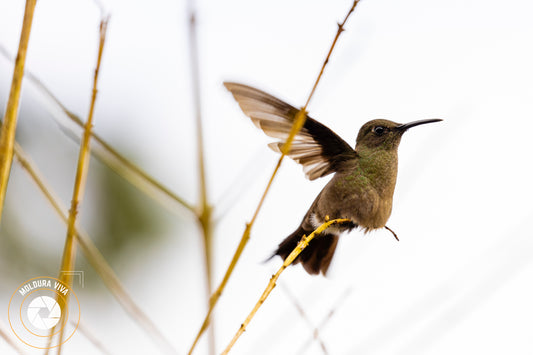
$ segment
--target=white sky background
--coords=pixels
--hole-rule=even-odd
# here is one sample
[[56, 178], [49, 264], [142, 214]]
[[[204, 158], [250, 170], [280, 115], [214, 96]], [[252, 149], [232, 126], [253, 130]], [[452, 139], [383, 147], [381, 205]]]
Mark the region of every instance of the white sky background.
[[[400, 237], [399, 243], [385, 230], [364, 235], [356, 230], [342, 238], [328, 278], [308, 276], [300, 267], [288, 269], [280, 278], [285, 287], [277, 287], [232, 351], [236, 354], [297, 354], [313, 333], [287, 297], [287, 287], [316, 326], [333, 307], [337, 312], [319, 333], [331, 354], [533, 354], [533, 273], [532, 206], [531, 131], [533, 127], [533, 3], [525, 1], [362, 0], [349, 21], [310, 106], [310, 114], [354, 145], [359, 126], [373, 118], [386, 118], [399, 122], [438, 117], [445, 121], [412, 129], [402, 139], [394, 210], [388, 224]], [[197, 8], [202, 94], [209, 192], [215, 204], [231, 185], [239, 199], [225, 202], [233, 207], [222, 219], [216, 231], [216, 281], [217, 285], [253, 212], [278, 157], [265, 146], [269, 140], [249, 122], [222, 84], [225, 79], [254, 85], [297, 106], [303, 106], [336, 31], [336, 22], [343, 18], [352, 1], [280, 1], [259, 2], [235, 1], [198, 1]], [[112, 144], [130, 149], [145, 168], [190, 201], [196, 200], [197, 180], [186, 26], [185, 1], [102, 1], [111, 14], [95, 116], [95, 130]], [[284, 237], [292, 232], [328, 178], [307, 182], [299, 166], [287, 159], [278, 176], [254, 228], [252, 238], [216, 310], [217, 348], [222, 351], [262, 292], [279, 261], [261, 263]], [[38, 2], [28, 54], [28, 68], [38, 75], [68, 108], [84, 117], [87, 113], [96, 54], [99, 11], [92, 1], [42, 0]], [[149, 253], [122, 281], [182, 354], [186, 352], [204, 316], [202, 267], [196, 228], [191, 221], [189, 258], [176, 258], [176, 246], [171, 243]], [[154, 347], [110, 297], [105, 305], [89, 300], [81, 308], [88, 327], [115, 353], [146, 353]], [[23, 15], [24, 1], [0, 0], [0, 43], [15, 54]], [[4, 110], [11, 74], [11, 64], [0, 58], [0, 109]], [[67, 343], [67, 353], [96, 353], [80, 335]], [[315, 342], [304, 354], [322, 354]], [[34, 102], [29, 89], [21, 104]], [[1, 354], [13, 351], [0, 341]], [[340, 304], [336, 303], [348, 289], [351, 294]], [[205, 339], [196, 353], [206, 353]], [[105, 308], [105, 320], [98, 309]]]

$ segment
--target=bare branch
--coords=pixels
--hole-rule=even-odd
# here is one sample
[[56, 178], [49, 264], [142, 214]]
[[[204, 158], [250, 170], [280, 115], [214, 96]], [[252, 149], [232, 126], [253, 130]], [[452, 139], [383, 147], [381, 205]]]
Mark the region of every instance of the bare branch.
[[[182, 212], [184, 207], [191, 212], [196, 213], [195, 207], [177, 195], [168, 188], [123, 156], [115, 149], [92, 130], [91, 129], [92, 142], [91, 153], [138, 189], [143, 192], [155, 201], [172, 212], [177, 214]], [[82, 141], [84, 123], [78, 116], [66, 108], [44, 83], [33, 73], [29, 70], [25, 70], [25, 79], [36, 87], [41, 95], [41, 100], [50, 113], [64, 132], [75, 140]], [[13, 60], [13, 59], [5, 47], [0, 44], [0, 52], [6, 59]]]
[[259, 309], [276, 285], [276, 282], [281, 274], [296, 258], [308, 245], [309, 243], [316, 235], [321, 233], [331, 226], [331, 225], [352, 222], [348, 219], [334, 219], [324, 223], [316, 229], [308, 236], [304, 236], [291, 253], [284, 261], [282, 265], [278, 270], [271, 278], [265, 290], [252, 310], [240, 327], [222, 354], [228, 354], [233, 346], [242, 334]]
[[11, 87], [4, 118], [0, 130], [0, 222], [2, 214], [12, 162], [15, 137], [22, 83], [27, 52], [36, 0], [27, 0], [25, 10], [17, 56], [15, 63]]

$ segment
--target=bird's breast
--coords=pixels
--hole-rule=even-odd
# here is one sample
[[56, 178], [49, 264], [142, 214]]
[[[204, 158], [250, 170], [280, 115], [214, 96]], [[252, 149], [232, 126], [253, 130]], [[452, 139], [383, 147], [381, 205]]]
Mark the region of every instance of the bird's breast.
[[397, 172], [397, 156], [375, 156], [373, 160], [360, 160], [352, 171], [336, 174], [325, 189], [325, 200], [329, 205], [325, 210], [333, 210], [335, 218], [349, 218], [366, 230], [378, 229], [384, 227], [392, 211], [392, 204]]

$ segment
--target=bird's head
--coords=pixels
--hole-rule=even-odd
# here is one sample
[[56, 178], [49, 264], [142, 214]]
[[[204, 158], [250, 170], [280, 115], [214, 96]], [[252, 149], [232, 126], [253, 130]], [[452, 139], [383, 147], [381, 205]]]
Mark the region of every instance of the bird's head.
[[356, 142], [356, 150], [363, 148], [377, 149], [396, 150], [399, 144], [402, 136], [408, 129], [419, 125], [442, 121], [441, 119], [430, 119], [414, 121], [406, 124], [401, 124], [383, 119], [376, 119], [366, 123], [360, 128]]

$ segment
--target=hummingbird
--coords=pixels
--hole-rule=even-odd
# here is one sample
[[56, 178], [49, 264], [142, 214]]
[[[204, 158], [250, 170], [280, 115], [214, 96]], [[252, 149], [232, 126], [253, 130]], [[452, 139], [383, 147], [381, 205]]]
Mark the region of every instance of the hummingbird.
[[[359, 130], [354, 148], [326, 126], [307, 116], [305, 123], [294, 138], [287, 156], [303, 166], [303, 171], [310, 181], [333, 173], [333, 176], [317, 196], [296, 230], [282, 241], [272, 256], [279, 255], [283, 260], [289, 255], [303, 237], [307, 236], [327, 220], [334, 219], [349, 219], [350, 222], [332, 226], [313, 239], [292, 264], [301, 263], [304, 269], [311, 275], [321, 274], [326, 275], [335, 252], [340, 235], [359, 227], [364, 233], [384, 227], [395, 234], [386, 224], [391, 214], [394, 190], [396, 184], [398, 164], [398, 148], [402, 135], [409, 129], [416, 126], [441, 121], [441, 119], [425, 119], [402, 124], [383, 119], [375, 119], [364, 124]], [[268, 145], [276, 152], [281, 152], [299, 110], [283, 101], [253, 87], [233, 82], [224, 82], [224, 86], [230, 91], [242, 110], [265, 134], [278, 140]]]

